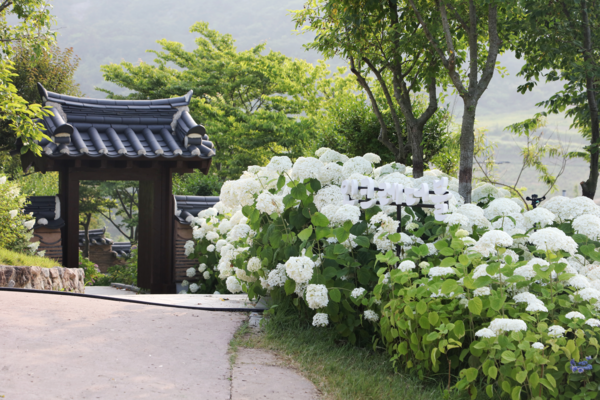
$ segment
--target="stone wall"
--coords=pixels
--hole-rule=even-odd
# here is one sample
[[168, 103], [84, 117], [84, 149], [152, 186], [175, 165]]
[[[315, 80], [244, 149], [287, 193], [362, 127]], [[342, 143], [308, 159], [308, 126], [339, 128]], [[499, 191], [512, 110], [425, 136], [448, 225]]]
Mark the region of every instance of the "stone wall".
[[84, 293], [84, 270], [79, 268], [69, 268], [57, 267], [49, 268], [17, 266], [6, 266], [0, 265], [0, 287], [9, 287], [33, 289], [45, 290], [66, 291], [80, 293]]

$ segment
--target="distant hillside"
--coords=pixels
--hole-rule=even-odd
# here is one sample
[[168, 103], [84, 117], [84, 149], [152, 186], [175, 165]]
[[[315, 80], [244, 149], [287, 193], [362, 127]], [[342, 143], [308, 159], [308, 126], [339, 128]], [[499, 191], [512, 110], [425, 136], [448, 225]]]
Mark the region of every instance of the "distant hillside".
[[302, 46], [310, 37], [293, 33], [294, 25], [287, 10], [302, 8], [304, 2], [300, 0], [255, 0], [249, 1], [215, 0], [184, 0], [174, 1], [144, 0], [61, 0], [54, 2], [53, 13], [57, 16], [58, 42], [61, 47], [73, 47], [81, 62], [76, 78], [81, 85], [83, 92], [90, 97], [104, 97], [103, 93], [93, 90], [94, 86], [114, 89], [113, 85], [104, 82], [99, 68], [101, 64], [118, 63], [122, 60], [134, 62], [141, 60], [148, 62], [153, 61], [153, 54], [145, 53], [147, 49], [159, 50], [156, 40], [164, 39], [183, 43], [186, 49], [190, 50], [196, 47], [194, 42], [195, 36], [189, 33], [190, 26], [197, 21], [207, 21], [213, 29], [230, 34], [237, 40], [238, 48], [244, 50], [266, 41], [267, 48], [282, 52], [291, 57], [302, 58], [315, 63], [320, 57], [316, 52], [306, 52]]
[[[171, 1], [147, 0], [55, 0], [53, 12], [58, 18], [59, 46], [72, 47], [82, 59], [76, 77], [87, 97], [104, 97], [104, 93], [93, 90], [95, 86], [106, 88], [122, 93], [122, 89], [103, 81], [99, 65], [127, 60], [134, 63], [141, 60], [151, 62], [154, 55], [144, 52], [148, 49], [160, 50], [155, 41], [163, 38], [183, 43], [186, 49], [193, 49], [195, 36], [189, 33], [189, 27], [198, 20], [207, 21], [213, 29], [230, 34], [237, 40], [238, 48], [244, 50], [266, 41], [268, 49], [279, 51], [291, 57], [302, 58], [314, 63], [321, 58], [317, 52], [306, 52], [302, 45], [311, 39], [311, 35], [298, 35], [293, 32], [294, 25], [287, 10], [303, 8], [304, 0], [235, 0], [185, 0]], [[560, 82], [549, 85], [539, 84], [533, 92], [523, 95], [516, 93], [516, 87], [524, 81], [516, 76], [522, 64], [512, 53], [505, 53], [498, 59], [507, 69], [509, 75], [503, 78], [496, 73], [479, 103], [477, 113], [478, 125], [489, 129], [489, 138], [499, 144], [497, 160], [511, 162], [497, 166], [508, 180], [515, 179], [518, 168], [519, 156], [511, 135], [503, 131], [505, 126], [529, 117], [540, 110], [535, 107], [536, 103], [546, 99], [562, 87]], [[587, 164], [580, 160], [570, 161], [568, 172], [560, 181], [560, 188], [568, 190], [569, 195], [574, 195], [574, 187], [587, 176]], [[569, 121], [560, 116], [549, 118], [549, 130], [560, 132], [563, 138], [580, 146], [582, 142], [577, 133], [569, 131]], [[538, 183], [535, 173], [528, 172], [522, 180], [522, 185], [531, 189], [530, 193], [541, 192], [544, 186]], [[449, 95], [446, 101], [454, 105], [453, 109], [456, 121], [460, 122], [462, 111], [462, 101]], [[332, 66], [344, 66], [342, 60], [332, 60]]]

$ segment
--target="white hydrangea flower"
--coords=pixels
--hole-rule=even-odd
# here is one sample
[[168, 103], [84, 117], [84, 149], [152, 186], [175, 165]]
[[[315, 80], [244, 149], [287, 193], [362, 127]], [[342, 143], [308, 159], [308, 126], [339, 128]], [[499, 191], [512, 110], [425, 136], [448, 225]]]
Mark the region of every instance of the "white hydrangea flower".
[[542, 344], [543, 343], [537, 342], [534, 343], [530, 346], [535, 349], [542, 350], [546, 347]]
[[232, 229], [234, 225], [230, 220], [224, 219], [219, 223], [218, 230], [222, 235], [225, 235], [228, 231]]
[[322, 147], [315, 151], [315, 155], [316, 157], [320, 157], [326, 152], [331, 149], [327, 147]]
[[196, 269], [192, 267], [186, 270], [186, 276], [191, 278], [195, 276], [196, 274]]
[[339, 186], [334, 185], [330, 185], [320, 189], [314, 196], [314, 203], [320, 213], [324, 207], [331, 205], [338, 207], [342, 206], [344, 199]]
[[599, 290], [589, 287], [590, 288], [585, 288], [577, 291], [573, 294], [575, 295], [579, 295], [584, 301], [588, 301], [592, 299], [596, 299], [599, 303], [600, 301], [600, 290]]
[[550, 266], [548, 262], [542, 259], [538, 258], [533, 258], [528, 261], [526, 265], [519, 267], [514, 270], [514, 275], [522, 276], [528, 279], [532, 279], [536, 276], [536, 272], [533, 268], [534, 265], [537, 265], [541, 267], [545, 267]]
[[11, 219], [16, 217], [18, 213], [18, 210], [12, 210], [8, 212], [10, 213], [9, 214]]
[[570, 319], [576, 319], [574, 318], [581, 319], [585, 319], [585, 316], [581, 313], [577, 311], [571, 311], [565, 315], [565, 318]]
[[256, 204], [256, 209], [263, 213], [270, 215], [274, 213], [281, 214], [284, 210], [284, 206], [282, 197], [274, 195], [268, 192], [263, 192], [258, 196]]
[[572, 225], [576, 233], [581, 234], [586, 236], [592, 240], [596, 241], [600, 240], [600, 219], [598, 216], [590, 214], [584, 214], [579, 216], [573, 220]]
[[367, 290], [361, 287], [360, 288], [356, 288], [352, 290], [351, 295], [351, 297], [356, 298], [358, 298], [363, 295], [366, 291]]
[[[351, 221], [353, 225], [357, 224], [360, 220], [360, 214], [361, 212], [359, 207], [352, 205], [346, 204], [339, 207], [335, 207], [336, 211], [330, 219], [330, 225], [335, 226], [339, 226], [343, 225], [347, 221]], [[324, 209], [328, 207], [324, 207]]]
[[582, 215], [587, 214], [595, 215], [600, 217], [600, 207], [597, 206], [594, 201], [589, 198], [584, 196], [579, 196], [581, 197], [574, 198], [562, 203], [557, 215], [562, 221], [571, 220], [576, 218]]
[[475, 333], [475, 336], [479, 337], [490, 338], [495, 337], [497, 336], [495, 332], [492, 330], [488, 328], [484, 328], [479, 330]]
[[247, 267], [248, 271], [252, 272], [256, 272], [260, 270], [262, 266], [261, 265], [261, 260], [257, 257], [253, 257], [248, 260]]
[[600, 320], [592, 318], [590, 319], [589, 319], [584, 323], [592, 327], [600, 327]]
[[205, 263], [201, 263], [198, 268], [198, 270], [201, 274], [203, 272], [207, 269], [207, 265]]
[[562, 337], [566, 331], [563, 327], [557, 325], [553, 325], [548, 328], [548, 332], [549, 336], [556, 337]]
[[444, 221], [450, 228], [455, 225], [459, 225], [460, 229], [468, 231], [470, 233], [472, 233], [472, 225], [469, 218], [465, 215], [457, 212], [447, 215]]
[[242, 292], [242, 287], [236, 276], [229, 276], [226, 280], [226, 286], [228, 291], [234, 294]]
[[206, 239], [214, 243], [215, 241], [219, 239], [219, 234], [213, 231], [209, 232], [205, 235]]
[[479, 296], [489, 296], [491, 293], [491, 291], [489, 287], [480, 287], [482, 288], [478, 288], [473, 291], [474, 296], [478, 297]]
[[345, 178], [350, 178], [354, 174], [369, 175], [372, 171], [372, 164], [363, 157], [355, 157], [343, 163], [342, 176]]
[[335, 163], [327, 163], [322, 166], [319, 170], [317, 178], [321, 183], [323, 185], [335, 184], [336, 185], [340, 184], [342, 177], [342, 167]]
[[323, 164], [322, 162], [315, 158], [311, 157], [300, 157], [294, 164], [292, 171], [292, 179], [302, 182], [306, 179], [311, 178], [318, 179], [318, 173]]
[[375, 229], [379, 226], [383, 232], [388, 232], [386, 233], [392, 234], [397, 232], [399, 226], [399, 222], [393, 218], [389, 217], [385, 212], [380, 212], [373, 216], [372, 216], [369, 222], [369, 229]]
[[535, 302], [529, 303], [525, 310], [528, 312], [548, 312], [548, 308], [544, 305], [542, 301], [538, 301], [540, 302]]
[[30, 220], [23, 222], [24, 227], [29, 230], [33, 229], [33, 228], [35, 224], [35, 219], [31, 219], [33, 220]]
[[266, 168], [274, 171], [278, 173], [283, 173], [291, 169], [293, 165], [289, 157], [285, 156], [274, 156], [270, 161]]
[[201, 287], [197, 284], [195, 283], [191, 283], [193, 284], [190, 284], [189, 288], [192, 293], [196, 293], [200, 288]]
[[459, 305], [461, 305], [463, 307], [467, 307], [468, 305], [468, 299], [464, 298], [463, 298], [459, 301]]
[[370, 162], [374, 164], [377, 164], [381, 162], [381, 157], [373, 153], [367, 153], [363, 155], [363, 158]]
[[499, 230], [490, 230], [492, 231], [485, 232], [471, 249], [473, 251], [480, 253], [482, 256], [487, 257], [491, 255], [495, 255], [497, 251], [496, 248], [499, 247], [509, 247], [513, 244], [513, 240], [511, 236], [507, 233], [503, 231]]
[[384, 183], [388, 183], [392, 184], [395, 183], [404, 185], [406, 187], [412, 187], [414, 180], [399, 172], [393, 172], [388, 174], [382, 175], [378, 178], [377, 182], [380, 184]]
[[288, 277], [296, 282], [296, 284], [301, 284], [309, 282], [313, 275], [313, 270], [316, 264], [311, 259], [305, 256], [301, 256], [299, 257], [290, 257], [285, 264], [286, 269], [286, 273]]
[[186, 256], [188, 256], [194, 252], [194, 249], [195, 245], [193, 241], [189, 240], [184, 244], [184, 252]]
[[306, 291], [306, 299], [308, 306], [312, 309], [316, 309], [323, 308], [327, 306], [329, 301], [328, 296], [328, 291], [325, 285], [319, 284], [309, 284]]
[[280, 287], [284, 286], [286, 279], [287, 281], [286, 268], [285, 264], [279, 263], [276, 268], [270, 271], [267, 280], [268, 285], [271, 287]]
[[240, 223], [232, 228], [227, 234], [227, 238], [229, 242], [235, 242], [243, 238], [248, 237], [251, 231], [251, 228], [246, 224], [242, 224]]
[[568, 284], [577, 289], [582, 289], [589, 288], [591, 287], [591, 283], [589, 279], [583, 275], [576, 275], [568, 280]]
[[567, 197], [561, 196], [556, 196], [542, 202], [539, 207], [547, 209], [555, 215], [556, 220], [560, 220], [560, 212], [565, 204], [571, 200]]
[[241, 179], [234, 182], [234, 192], [237, 201], [231, 205], [226, 203], [228, 206], [233, 207], [239, 205], [241, 206], [252, 205], [254, 204], [254, 195], [260, 193], [263, 189], [261, 183], [257, 179], [251, 178], [246, 179]]
[[556, 218], [556, 217], [552, 212], [545, 208], [542, 207], [538, 207], [534, 209], [526, 212], [523, 214], [524, 220], [524, 224], [527, 230], [531, 229], [535, 227], [542, 228], [552, 224]]
[[375, 311], [371, 310], [365, 310], [364, 314], [364, 318], [369, 321], [373, 322], [377, 322], [379, 319], [379, 317]]
[[208, 280], [210, 277], [210, 273], [209, 271], [205, 271], [203, 274], [203, 278], [206, 280]]
[[523, 320], [519, 319], [498, 318], [493, 320], [490, 324], [489, 328], [497, 334], [504, 332], [511, 331], [527, 331], [527, 325]]
[[323, 327], [327, 326], [329, 322], [328, 318], [328, 314], [324, 313], [316, 313], [313, 318], [313, 320], [312, 325], [316, 327]]
[[247, 274], [247, 273], [244, 269], [234, 268], [235, 274], [235, 275], [238, 279], [238, 280], [246, 282], [254, 282], [258, 279], [255, 277]]
[[431, 269], [430, 267], [428, 274], [430, 277], [443, 276], [455, 274], [455, 272], [453, 268], [449, 267], [432, 267]]
[[214, 247], [216, 246], [212, 244], [207, 246], [207, 251], [210, 252], [214, 252], [216, 247]]
[[488, 183], [486, 183], [480, 186], [479, 186], [472, 190], [471, 201], [476, 204], [479, 203], [486, 203], [489, 195], [490, 197], [490, 194], [492, 198], [496, 199], [504, 197], [502, 193], [494, 186]]
[[181, 287], [185, 287], [189, 286], [189, 282], [187, 280], [183, 280], [181, 284], [183, 286]]
[[328, 150], [324, 152], [320, 157], [319, 155], [319, 161], [320, 161], [325, 164], [331, 163], [344, 162], [347, 160], [347, 157], [334, 150], [328, 149]]
[[557, 252], [555, 251], [562, 250], [573, 255], [577, 252], [578, 245], [572, 238], [568, 236], [560, 229], [552, 227], [548, 227], [539, 230], [531, 234], [528, 240], [540, 250]]
[[410, 260], [404, 260], [406, 261], [402, 261], [399, 265], [398, 268], [400, 271], [407, 272], [412, 270], [416, 268], [416, 266], [414, 262]]
[[423, 262], [419, 263], [419, 267], [422, 268], [427, 268], [431, 265], [427, 262], [425, 261], [421, 261]]
[[5, 176], [1, 176], [0, 179], [0, 185], [2, 185], [6, 183], [7, 179], [7, 177]]

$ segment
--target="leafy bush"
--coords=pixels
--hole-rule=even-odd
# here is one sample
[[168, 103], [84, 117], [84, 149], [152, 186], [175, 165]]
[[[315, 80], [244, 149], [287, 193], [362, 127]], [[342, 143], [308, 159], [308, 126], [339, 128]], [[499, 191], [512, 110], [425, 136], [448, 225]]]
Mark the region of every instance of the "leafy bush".
[[8, 181], [5, 176], [0, 176], [0, 247], [10, 249], [14, 251], [35, 254], [40, 242], [30, 242], [32, 236], [32, 231], [35, 221], [31, 216], [23, 214], [22, 209], [26, 199], [21, 193], [19, 186], [12, 182]]
[[173, 175], [173, 194], [178, 195], [214, 196], [218, 196], [223, 183], [216, 174], [204, 175], [200, 170], [195, 170], [193, 174]]
[[131, 250], [131, 254], [124, 264], [117, 264], [112, 266], [108, 268], [107, 275], [111, 283], [114, 282], [121, 283], [129, 285], [137, 286], [137, 276], [138, 254], [138, 250], [136, 246], [133, 246]]
[[195, 241], [185, 244], [189, 254], [202, 260], [211, 278], [217, 275], [216, 288], [224, 284], [231, 293], [245, 291], [251, 298], [269, 295], [277, 302], [290, 296], [300, 315], [312, 319], [314, 326], [333, 325], [340, 336], [352, 343], [384, 345], [397, 368], [412, 371], [420, 377], [447, 376], [449, 389], [466, 390], [474, 398], [482, 384], [489, 396], [593, 399], [598, 391], [600, 364], [597, 359], [599, 349], [600, 265], [600, 208], [588, 198], [553, 198], [531, 211], [516, 199], [506, 198], [507, 192], [487, 184], [476, 187], [471, 197], [476, 204], [465, 204], [456, 191], [457, 179], [449, 178], [450, 208], [444, 222], [436, 221], [430, 210], [406, 207], [402, 208], [400, 233], [396, 207], [383, 206], [364, 209], [345, 203], [338, 185], [341, 179], [374, 178], [378, 184], [396, 183], [416, 189], [425, 183], [430, 186], [443, 175], [438, 171], [429, 171], [420, 179], [409, 178], [410, 169], [396, 163], [373, 169], [380, 158], [373, 154], [349, 159], [331, 150], [319, 149], [316, 158], [299, 158], [294, 165], [287, 157], [274, 157], [266, 168], [252, 167], [238, 180], [226, 182], [221, 191], [221, 202], [193, 220]]

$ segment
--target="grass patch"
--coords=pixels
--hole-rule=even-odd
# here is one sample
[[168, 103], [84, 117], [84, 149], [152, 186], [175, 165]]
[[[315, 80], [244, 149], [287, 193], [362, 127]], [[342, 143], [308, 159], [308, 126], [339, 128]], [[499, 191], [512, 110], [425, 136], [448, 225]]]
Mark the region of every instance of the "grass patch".
[[254, 348], [274, 351], [290, 365], [315, 384], [327, 400], [355, 400], [408, 399], [412, 400], [445, 398], [442, 383], [435, 382], [427, 384], [412, 376], [395, 372], [386, 354], [337, 342], [333, 331], [329, 329], [315, 328], [302, 322], [287, 319], [284, 323], [275, 317], [258, 332], [244, 324], [238, 331], [231, 342], [231, 350], [230, 363], [234, 364], [238, 347]]
[[4, 248], [0, 248], [0, 265], [17, 266], [38, 266], [44, 268], [51, 268], [57, 266], [61, 266], [58, 262], [52, 259], [43, 257], [29, 255], [22, 253], [12, 251]]

